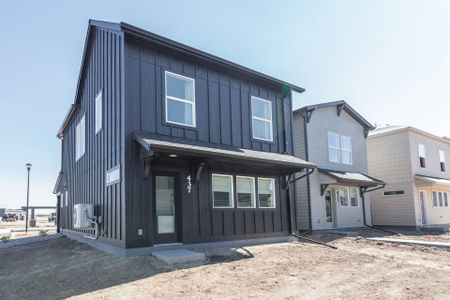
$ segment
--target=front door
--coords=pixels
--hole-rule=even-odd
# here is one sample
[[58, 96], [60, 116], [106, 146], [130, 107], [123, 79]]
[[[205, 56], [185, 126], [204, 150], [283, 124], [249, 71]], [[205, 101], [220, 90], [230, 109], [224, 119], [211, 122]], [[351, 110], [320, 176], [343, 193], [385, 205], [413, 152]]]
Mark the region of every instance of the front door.
[[327, 224], [334, 227], [335, 220], [334, 219], [334, 212], [333, 195], [332, 191], [329, 189], [327, 189], [324, 194], [325, 205], [326, 219]]
[[427, 223], [426, 203], [426, 196], [424, 191], [419, 191], [419, 199], [421, 211], [421, 221], [422, 225], [426, 225]]
[[178, 201], [178, 187], [177, 177], [175, 174], [163, 173], [157, 173], [154, 177], [154, 229], [155, 244], [159, 244], [174, 243], [178, 242], [178, 230], [179, 226], [178, 217], [179, 212]]

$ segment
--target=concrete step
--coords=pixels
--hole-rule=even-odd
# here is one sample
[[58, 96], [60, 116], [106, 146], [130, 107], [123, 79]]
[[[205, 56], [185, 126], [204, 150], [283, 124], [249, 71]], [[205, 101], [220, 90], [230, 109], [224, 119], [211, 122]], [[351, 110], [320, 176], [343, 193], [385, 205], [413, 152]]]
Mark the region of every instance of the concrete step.
[[172, 250], [153, 251], [152, 255], [158, 259], [168, 264], [181, 264], [205, 261], [206, 257], [204, 253], [197, 252], [185, 249], [176, 249]]

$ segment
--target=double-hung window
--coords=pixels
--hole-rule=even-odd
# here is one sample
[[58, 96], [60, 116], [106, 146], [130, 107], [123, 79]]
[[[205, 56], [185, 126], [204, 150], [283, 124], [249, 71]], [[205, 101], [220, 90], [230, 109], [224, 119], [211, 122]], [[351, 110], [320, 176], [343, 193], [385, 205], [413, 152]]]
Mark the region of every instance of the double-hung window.
[[272, 178], [258, 178], [258, 197], [259, 207], [262, 208], [275, 208], [276, 204], [275, 203], [275, 180]]
[[328, 135], [328, 151], [329, 161], [339, 163], [340, 161], [340, 146], [339, 135], [335, 133], [329, 132]]
[[351, 138], [346, 136], [341, 136], [341, 140], [340, 138], [341, 144], [341, 160], [343, 164], [352, 164], [352, 145]]
[[254, 177], [238, 176], [236, 176], [236, 181], [237, 203], [237, 207], [240, 208], [255, 208], [255, 182]]
[[166, 71], [165, 74], [165, 106], [166, 122], [174, 124], [192, 127], [196, 127], [195, 102], [195, 83], [194, 79], [176, 74]]
[[213, 207], [216, 208], [232, 208], [234, 200], [233, 195], [233, 178], [231, 175], [213, 174], [212, 177]]
[[102, 90], [100, 90], [95, 99], [95, 132], [96, 134], [100, 132], [102, 128]]
[[76, 149], [75, 150], [75, 157], [77, 162], [84, 154], [85, 152], [85, 115], [83, 115], [76, 127], [75, 138], [76, 139], [75, 144]]
[[426, 160], [425, 162], [426, 156], [426, 152], [425, 145], [423, 144], [418, 144], [419, 162], [421, 168], [425, 168], [426, 166]]
[[272, 103], [271, 101], [252, 96], [251, 99], [252, 123], [253, 138], [265, 141], [273, 141], [272, 114]]
[[338, 190], [338, 198], [340, 206], [349, 206], [348, 191], [349, 190], [345, 187], [339, 187]]
[[439, 150], [440, 167], [441, 172], [446, 172], [446, 166], [445, 151], [441, 150]]

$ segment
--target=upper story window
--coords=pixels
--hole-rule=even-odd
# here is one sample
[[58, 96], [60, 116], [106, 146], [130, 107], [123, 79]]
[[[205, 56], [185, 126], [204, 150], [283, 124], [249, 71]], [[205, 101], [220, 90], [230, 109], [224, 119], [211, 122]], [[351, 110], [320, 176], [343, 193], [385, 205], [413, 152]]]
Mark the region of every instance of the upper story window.
[[441, 150], [439, 150], [439, 152], [440, 168], [441, 172], [446, 172], [446, 166], [445, 151]]
[[425, 145], [421, 144], [418, 144], [419, 161], [421, 169], [426, 167], [426, 152]]
[[102, 90], [100, 90], [95, 99], [95, 132], [96, 134], [100, 132], [102, 128]]
[[234, 200], [233, 199], [233, 177], [230, 175], [212, 174], [212, 181], [213, 203], [213, 208], [232, 208]]
[[352, 147], [351, 138], [346, 136], [341, 136], [341, 155], [342, 163], [345, 164], [352, 164]]
[[256, 207], [255, 200], [255, 182], [254, 177], [236, 176], [236, 180], [237, 202], [237, 207], [242, 208], [252, 208]]
[[252, 123], [253, 138], [266, 141], [273, 141], [272, 116], [272, 102], [268, 100], [263, 99], [252, 96], [251, 99]]
[[166, 122], [185, 126], [196, 127], [195, 102], [195, 83], [194, 79], [176, 74], [166, 71], [165, 74], [165, 106]]
[[328, 151], [329, 161], [339, 163], [340, 161], [340, 146], [339, 135], [335, 133], [329, 132], [328, 135]]
[[339, 163], [348, 164], [352, 164], [352, 144], [351, 137], [346, 136], [331, 132], [328, 132], [328, 153], [329, 161]]
[[76, 127], [75, 138], [76, 139], [75, 144], [76, 149], [75, 150], [75, 157], [77, 162], [84, 154], [85, 152], [85, 115], [83, 115]]

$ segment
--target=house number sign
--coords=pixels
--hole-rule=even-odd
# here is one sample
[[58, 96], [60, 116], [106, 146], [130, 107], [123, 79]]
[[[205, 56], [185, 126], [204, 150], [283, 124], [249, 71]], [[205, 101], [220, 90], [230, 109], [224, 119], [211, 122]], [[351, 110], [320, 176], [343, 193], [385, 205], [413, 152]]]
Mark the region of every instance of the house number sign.
[[187, 187], [187, 191], [190, 195], [192, 188], [191, 175], [188, 175], [186, 178], [187, 182], [186, 189]]

